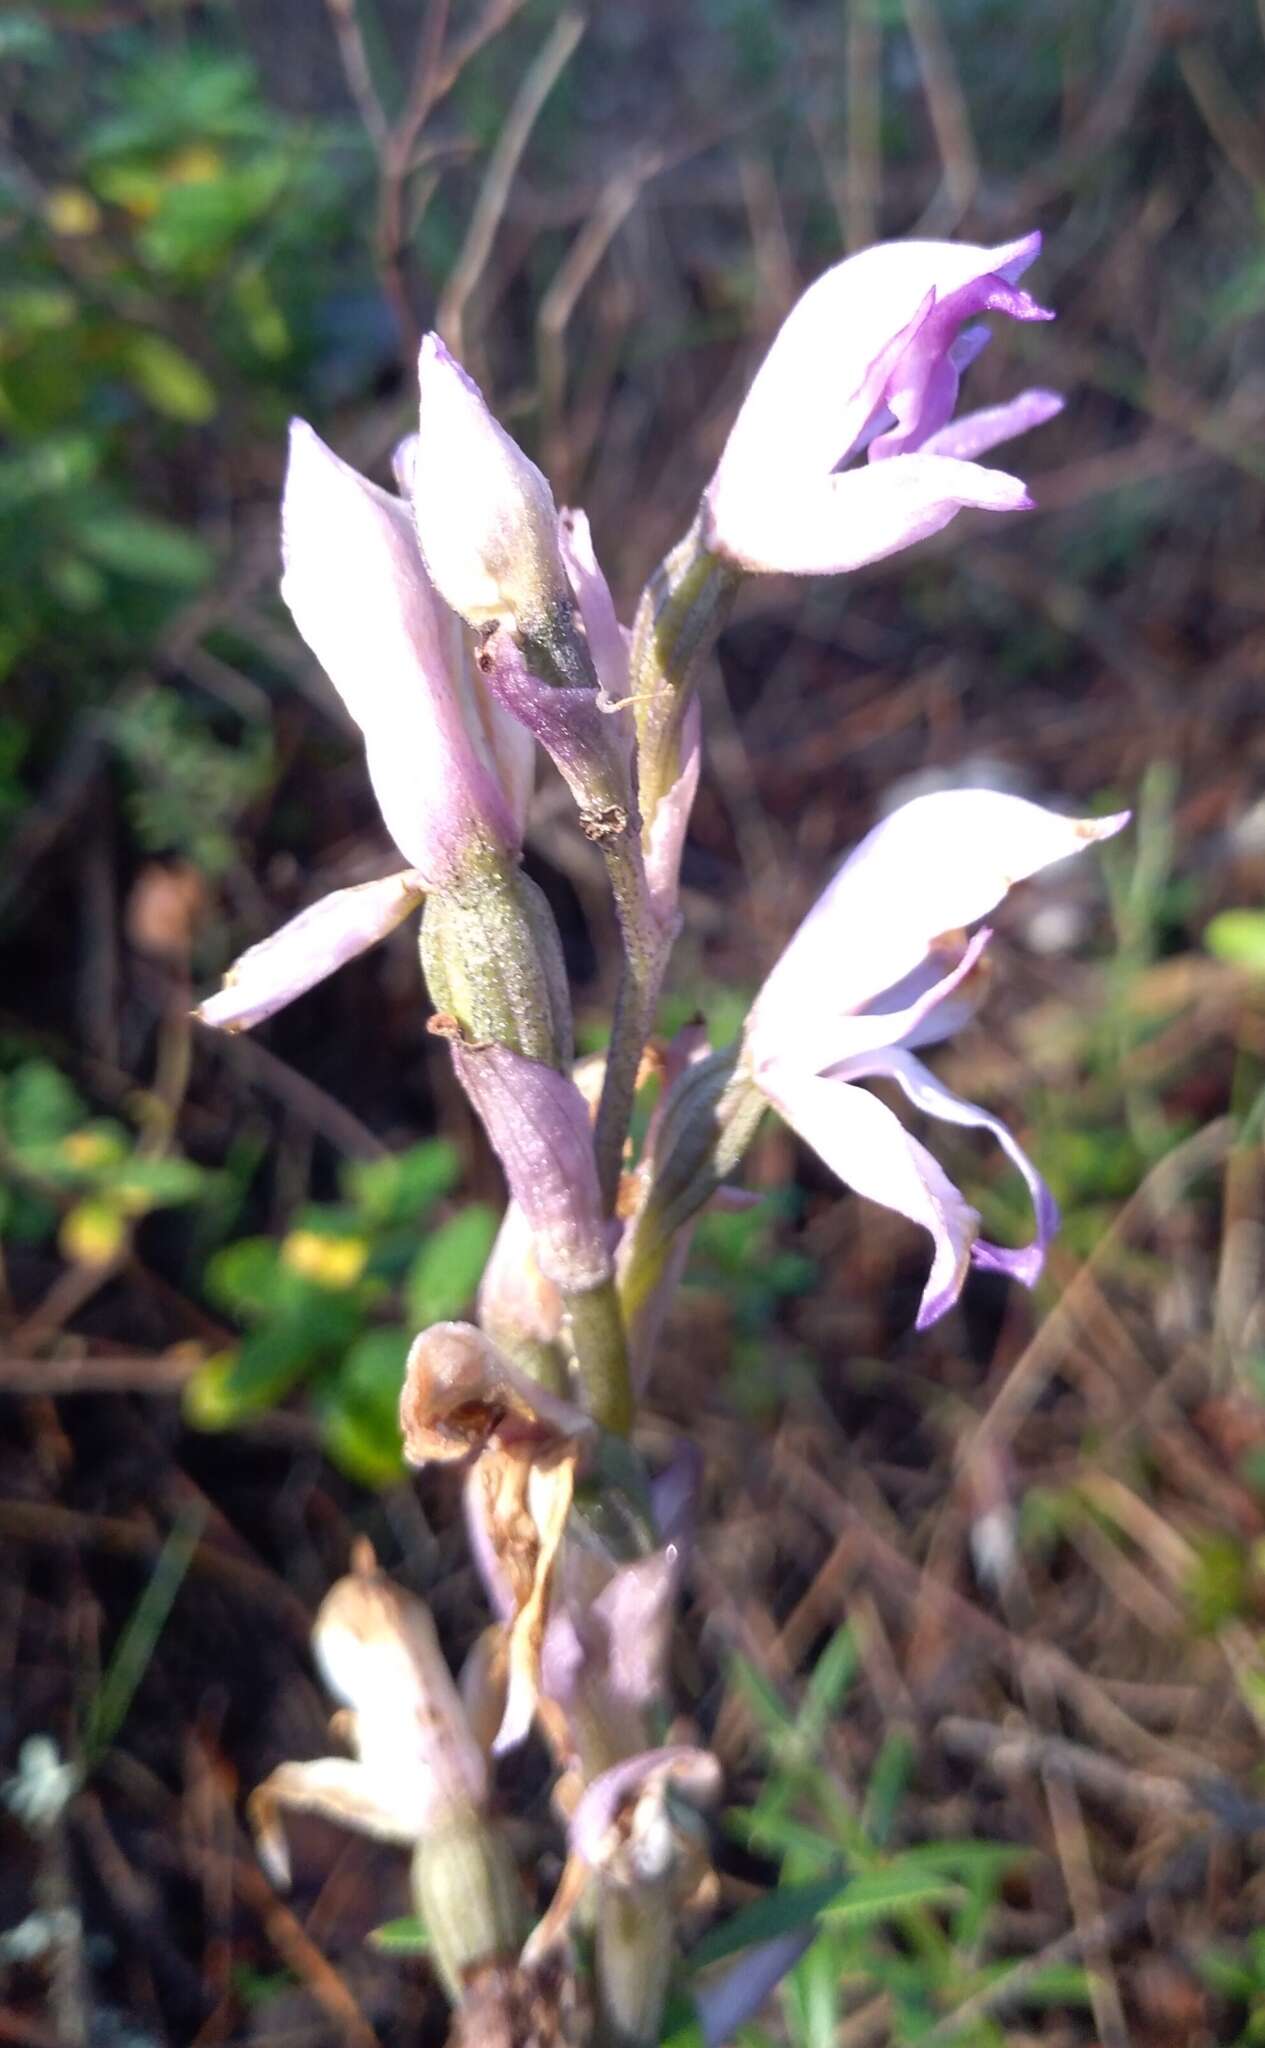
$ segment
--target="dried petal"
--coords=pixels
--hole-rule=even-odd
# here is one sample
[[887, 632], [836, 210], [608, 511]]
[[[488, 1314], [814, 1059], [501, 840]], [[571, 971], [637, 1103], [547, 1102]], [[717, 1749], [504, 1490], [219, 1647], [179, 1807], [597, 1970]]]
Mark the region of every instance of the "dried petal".
[[574, 1442], [545, 1447], [512, 1443], [482, 1453], [472, 1483], [481, 1490], [480, 1510], [488, 1528], [490, 1544], [511, 1588], [514, 1610], [508, 1625], [507, 1654], [508, 1684], [504, 1716], [492, 1748], [499, 1754], [521, 1742], [530, 1730], [539, 1697], [541, 1653], [552, 1577], [573, 1495], [578, 1451]]
[[362, 1762], [387, 1785], [406, 1787], [423, 1812], [425, 1826], [438, 1826], [455, 1813], [482, 1806], [487, 1794], [487, 1772], [482, 1752], [470, 1733], [457, 1688], [442, 1654], [428, 1607], [377, 1570], [355, 1571], [335, 1584], [320, 1607], [313, 1630], [313, 1649], [327, 1685], [354, 1714], [353, 1740]]
[[521, 1372], [476, 1326], [458, 1322], [438, 1323], [419, 1335], [409, 1352], [400, 1402], [400, 1422], [406, 1456], [411, 1463], [452, 1462], [484, 1448], [492, 1439], [537, 1441], [583, 1435], [593, 1427], [588, 1417]]
[[291, 1882], [290, 1858], [282, 1820], [285, 1811], [309, 1812], [377, 1840], [410, 1847], [425, 1823], [426, 1808], [421, 1786], [371, 1770], [362, 1762], [344, 1757], [281, 1764], [248, 1796], [247, 1811], [259, 1858], [274, 1885], [285, 1890]]

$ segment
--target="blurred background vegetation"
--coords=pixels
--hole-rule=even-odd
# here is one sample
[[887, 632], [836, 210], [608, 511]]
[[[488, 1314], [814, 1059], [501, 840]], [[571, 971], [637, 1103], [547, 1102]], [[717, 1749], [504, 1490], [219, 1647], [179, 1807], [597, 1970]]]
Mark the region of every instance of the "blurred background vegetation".
[[[302, 1647], [307, 1613], [363, 1526], [435, 1601], [457, 1648], [478, 1628], [449, 1487], [402, 1483], [393, 1410], [408, 1333], [467, 1306], [496, 1220], [500, 1184], [420, 1023], [418, 966], [406, 932], [245, 1042], [193, 1034], [186, 1012], [238, 951], [327, 888], [384, 872], [391, 859], [348, 722], [277, 599], [277, 507], [288, 415], [299, 412], [374, 475], [408, 423], [415, 338], [438, 323], [568, 501], [585, 504], [622, 609], [688, 519], [755, 361], [805, 281], [879, 235], [1048, 236], [1034, 282], [1059, 324], [1002, 333], [970, 377], [973, 404], [1039, 381], [1068, 391], [1068, 411], [1015, 457], [1042, 507], [1030, 520], [967, 525], [845, 584], [750, 586], [707, 683], [708, 757], [685, 876], [688, 923], [664, 1024], [702, 1007], [719, 1043], [826, 873], [891, 789], [959, 773], [1085, 805], [1132, 803], [1138, 825], [1105, 866], [1028, 892], [1005, 925], [991, 1007], [944, 1069], [1020, 1126], [1057, 1186], [1067, 1225], [1037, 1308], [981, 1278], [946, 1331], [909, 1339], [921, 1254], [913, 1232], [848, 1200], [776, 1130], [752, 1162], [763, 1208], [706, 1222], [672, 1335], [651, 1442], [683, 1421], [704, 1441], [711, 1478], [682, 1678], [735, 1788], [731, 1904], [778, 1873], [802, 1890], [845, 1863], [872, 1887], [833, 1908], [779, 2022], [796, 2042], [1265, 2039], [1258, 1792], [1265, 1677], [1265, 1322], [1265, 719], [1265, 17], [1249, 0], [608, 0], [584, 19], [544, 0], [61, 0], [0, 11], [0, 1268], [4, 1753], [47, 1734], [90, 1781], [42, 1832], [17, 1828], [0, 1920], [74, 1909], [80, 1920], [0, 1951], [8, 2039], [48, 1993], [62, 2040], [416, 2039], [428, 1990], [360, 1945], [390, 1883], [368, 1849], [315, 1842], [298, 1916], [272, 1903], [235, 1832], [233, 1796], [320, 1727]], [[537, 800], [528, 860], [559, 914], [591, 1044], [609, 995], [601, 875], [552, 785]], [[1012, 1180], [968, 1137], [949, 1159], [997, 1233], [1025, 1228]], [[170, 1583], [122, 1692], [111, 1659], [148, 1593]], [[1005, 1771], [982, 1733], [1011, 1722], [1037, 1746]]]

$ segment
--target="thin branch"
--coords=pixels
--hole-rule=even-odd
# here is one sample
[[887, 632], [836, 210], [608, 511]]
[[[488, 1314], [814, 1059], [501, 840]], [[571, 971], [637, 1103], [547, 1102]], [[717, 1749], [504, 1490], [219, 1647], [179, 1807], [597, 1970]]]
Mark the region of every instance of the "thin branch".
[[441, 298], [436, 320], [437, 328], [457, 356], [464, 356], [463, 316], [466, 307], [486, 267], [517, 169], [536, 123], [551, 92], [579, 42], [587, 23], [583, 15], [568, 11], [559, 16], [523, 78], [490, 157], [466, 236]]

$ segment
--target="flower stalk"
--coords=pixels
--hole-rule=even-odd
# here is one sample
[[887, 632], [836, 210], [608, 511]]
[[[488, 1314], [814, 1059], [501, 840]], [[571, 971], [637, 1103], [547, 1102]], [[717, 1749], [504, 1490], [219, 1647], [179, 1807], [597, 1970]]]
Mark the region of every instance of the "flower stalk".
[[[665, 1046], [650, 1037], [680, 914], [680, 865], [702, 754], [698, 676], [746, 575], [849, 572], [943, 529], [963, 508], [1013, 514], [1031, 505], [1025, 483], [978, 458], [1056, 414], [1062, 400], [1043, 389], [955, 418], [960, 379], [988, 337], [979, 317], [1051, 318], [1018, 283], [1041, 245], [1030, 235], [996, 248], [918, 241], [863, 251], [825, 273], [793, 308], [755, 378], [687, 532], [650, 577], [626, 634], [580, 511], [558, 511], [548, 481], [490, 412], [477, 386], [434, 335], [419, 356], [419, 430], [396, 452], [399, 497], [377, 489], [296, 423], [283, 508], [284, 598], [359, 729], [377, 807], [405, 865], [382, 880], [335, 891], [245, 954], [198, 1015], [221, 1029], [250, 1029], [422, 908], [420, 944], [431, 1024], [503, 1170], [510, 1200], [471, 1321], [435, 1323], [410, 1346], [398, 1414], [407, 1460], [461, 1468], [466, 1527], [491, 1614], [456, 1684], [424, 1604], [392, 1584], [363, 1550], [321, 1607], [312, 1638], [350, 1753], [279, 1765], [249, 1801], [261, 1855], [279, 1883], [289, 1878], [284, 1813], [314, 1810], [409, 1852], [413, 1894], [462, 2042], [552, 2039], [655, 2048], [685, 1908], [711, 1885], [703, 1816], [721, 1791], [716, 1758], [684, 1744], [660, 1748], [674, 1720], [669, 1678], [672, 1618], [690, 1546], [697, 1454], [650, 1481], [634, 1436], [637, 1406], [696, 1221], [734, 1173], [771, 1108], [854, 1190], [922, 1226], [932, 1249], [919, 1326], [950, 1310], [973, 1264], [1033, 1284], [1057, 1218], [1041, 1176], [997, 1117], [953, 1095], [917, 1056], [975, 1009], [989, 915], [1014, 883], [1118, 829], [1125, 819], [1075, 820], [996, 791], [956, 790], [917, 800], [881, 820], [843, 864], [768, 975], [735, 1044], [713, 1053], [699, 1020]], [[536, 752], [547, 753], [573, 795], [579, 829], [603, 856], [621, 938], [618, 992], [606, 1060], [573, 1066], [572, 1011], [561, 940], [546, 900], [521, 866]], [[861, 1082], [889, 1080], [920, 1113], [992, 1135], [1029, 1186], [1036, 1236], [1017, 1250], [994, 1245], [932, 1155]], [[524, 1946], [524, 1893], [490, 1765], [535, 1728], [552, 1756], [568, 1854], [554, 1897]], [[719, 2045], [799, 1954], [799, 1933], [753, 1950], [699, 1994], [702, 2033]], [[574, 1927], [592, 1937], [596, 2021], [583, 2009]], [[643, 1073], [660, 1082], [648, 1129], [634, 1146], [632, 1112]]]

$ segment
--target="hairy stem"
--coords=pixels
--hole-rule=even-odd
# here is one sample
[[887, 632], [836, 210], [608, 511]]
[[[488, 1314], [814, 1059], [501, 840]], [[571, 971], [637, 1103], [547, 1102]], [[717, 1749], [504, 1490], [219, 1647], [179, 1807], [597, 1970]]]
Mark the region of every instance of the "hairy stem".
[[645, 829], [680, 773], [679, 742], [682, 722], [702, 661], [723, 625], [742, 578], [742, 571], [709, 551], [703, 543], [701, 513], [688, 532], [666, 556], [645, 585], [634, 622], [630, 667], [630, 690], [635, 702], [638, 743], [639, 800]]
[[602, 1427], [618, 1436], [628, 1436], [633, 1422], [633, 1399], [622, 1315], [613, 1279], [588, 1290], [563, 1295], [576, 1367], [583, 1387], [586, 1407]]
[[614, 1212], [641, 1057], [652, 1026], [670, 942], [660, 928], [651, 909], [636, 822], [631, 820], [628, 828], [602, 847], [620, 928], [623, 956], [595, 1130], [595, 1150], [602, 1198], [607, 1213]]

